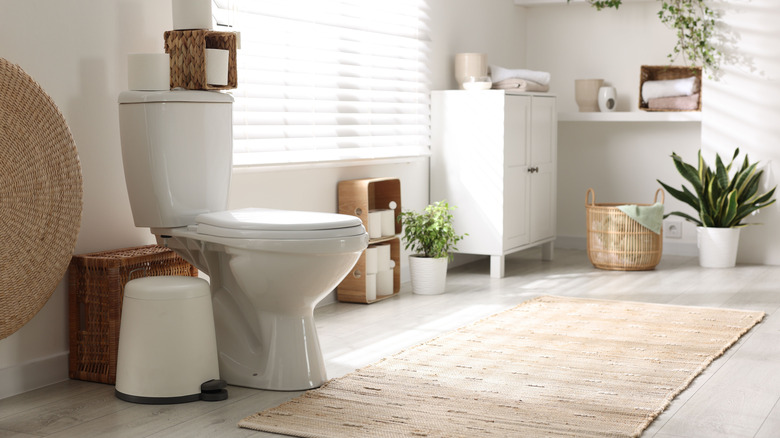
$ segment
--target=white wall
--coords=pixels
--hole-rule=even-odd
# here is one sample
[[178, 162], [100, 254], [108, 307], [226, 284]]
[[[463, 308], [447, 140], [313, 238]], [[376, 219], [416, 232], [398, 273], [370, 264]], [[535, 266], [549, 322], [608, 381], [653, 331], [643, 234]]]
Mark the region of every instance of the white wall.
[[[780, 19], [780, 3], [775, 0], [753, 0], [724, 3], [725, 21], [736, 37], [736, 45], [730, 47], [729, 55], [738, 55], [735, 63], [726, 64], [720, 81], [709, 81], [705, 84], [707, 93], [707, 103], [704, 107], [702, 131], [705, 157], [711, 164], [716, 152], [726, 159], [730, 159], [736, 147], [747, 153], [752, 161], [758, 161], [767, 166], [767, 186], [772, 187], [777, 184], [780, 173], [780, 123], [780, 59], [776, 49], [780, 43], [780, 28], [776, 25]], [[763, 225], [744, 227], [741, 233], [738, 259], [739, 263], [780, 264], [780, 207], [776, 203], [749, 220]]]
[[[116, 98], [126, 87], [126, 54], [134, 52], [161, 52], [163, 47], [162, 33], [171, 27], [170, 0], [106, 0], [100, 1], [0, 0], [0, 56], [18, 64], [48, 92], [63, 113], [73, 133], [81, 161], [84, 183], [84, 206], [81, 232], [76, 247], [76, 254], [152, 243], [150, 232], [133, 227], [121, 162]], [[278, 169], [237, 172], [231, 192], [231, 207], [254, 205], [284, 208], [335, 211], [336, 182], [341, 179], [380, 176], [399, 176], [402, 180], [402, 203], [405, 208], [422, 208], [428, 201], [427, 159], [372, 165]], [[452, 58], [456, 52], [485, 51], [492, 62], [519, 65], [525, 57], [522, 39], [525, 34], [522, 8], [514, 7], [512, 0], [430, 0], [433, 90], [454, 86]], [[0, 342], [0, 399], [67, 378], [68, 327], [67, 320], [67, 291], [64, 283], [57, 288], [48, 304], [22, 329]]]
[[432, 89], [437, 90], [458, 88], [454, 76], [454, 56], [458, 53], [475, 52], [487, 54], [488, 63], [508, 67], [522, 67], [525, 59], [526, 49], [524, 42], [526, 34], [525, 16], [527, 9], [513, 5], [513, 0], [428, 0], [430, 8], [431, 46]]
[[[120, 153], [116, 97], [126, 86], [126, 53], [162, 51], [162, 33], [170, 27], [170, 2], [155, 0], [88, 1], [0, 0], [0, 56], [19, 65], [42, 86], [60, 108], [73, 134], [81, 162], [84, 185], [82, 224], [75, 251], [81, 253], [146, 244], [154, 241], [148, 231], [136, 229], [133, 225], [126, 193]], [[64, 280], [54, 292], [52, 298], [34, 318], [17, 332], [0, 341], [0, 398], [67, 378], [68, 329], [67, 316], [67, 286]]]
[[[563, 1], [559, 4], [527, 8], [527, 68], [552, 72], [551, 92], [558, 95], [559, 112], [578, 112], [574, 96], [574, 79], [600, 78], [616, 87], [618, 95], [617, 111], [638, 111], [640, 65], [667, 65], [666, 56], [674, 46], [674, 33], [663, 25], [657, 17], [659, 2], [625, 3], [617, 10], [597, 10], [584, 3], [566, 5]], [[685, 157], [694, 157], [701, 144], [700, 123], [616, 122], [560, 122], [558, 140], [558, 246], [585, 246], [585, 196], [588, 188], [593, 188], [599, 202], [651, 203], [659, 185], [656, 179], [675, 185], [682, 183], [669, 157], [673, 151]], [[685, 223], [682, 239], [664, 239], [664, 250], [695, 254], [695, 228]], [[666, 196], [666, 212], [683, 208], [682, 204]], [[706, 90], [703, 95], [706, 107], [709, 97]]]

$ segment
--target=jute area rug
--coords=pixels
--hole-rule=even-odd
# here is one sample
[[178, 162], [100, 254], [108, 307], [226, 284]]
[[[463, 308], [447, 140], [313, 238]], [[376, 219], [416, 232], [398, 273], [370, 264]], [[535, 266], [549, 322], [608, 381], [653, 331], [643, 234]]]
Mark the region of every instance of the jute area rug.
[[239, 422], [240, 427], [301, 437], [431, 437], [638, 436], [696, 376], [765, 316], [757, 312], [543, 296], [392, 356], [321, 386], [277, 407], [250, 416]]

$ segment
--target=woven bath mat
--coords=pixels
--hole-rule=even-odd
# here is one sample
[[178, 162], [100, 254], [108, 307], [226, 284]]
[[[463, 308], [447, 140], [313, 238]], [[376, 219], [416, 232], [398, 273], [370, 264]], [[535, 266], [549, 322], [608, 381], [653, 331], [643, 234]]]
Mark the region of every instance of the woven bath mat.
[[73, 138], [64, 118], [55, 104], [40, 86], [18, 66], [0, 57], [0, 339], [7, 337], [26, 323], [42, 308], [64, 276], [73, 251], [80, 226], [82, 206], [82, 182], [79, 162]]
[[587, 437], [637, 437], [703, 369], [763, 318], [764, 313], [544, 296], [394, 355], [336, 380], [279, 406], [251, 416], [238, 423], [241, 427], [301, 437], [524, 437], [547, 436]]

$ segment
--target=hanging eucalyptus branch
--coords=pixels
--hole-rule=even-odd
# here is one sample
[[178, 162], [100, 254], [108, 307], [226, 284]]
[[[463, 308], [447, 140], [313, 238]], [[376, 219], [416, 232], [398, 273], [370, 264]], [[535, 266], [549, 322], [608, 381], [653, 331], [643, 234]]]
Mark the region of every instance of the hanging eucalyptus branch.
[[[720, 13], [706, 5], [706, 0], [661, 0], [661, 8], [657, 15], [662, 23], [675, 30], [677, 35], [677, 42], [671, 53], [667, 55], [671, 63], [681, 55], [685, 64], [694, 66], [701, 65], [711, 76], [716, 74], [723, 56], [721, 51], [715, 45], [717, 25]], [[618, 9], [623, 0], [587, 0], [589, 4], [599, 10], [606, 8]]]
[[707, 6], [704, 0], [663, 0], [661, 10], [657, 13], [660, 20], [669, 27], [676, 30], [678, 39], [672, 53], [668, 55], [670, 62], [682, 55], [685, 64], [701, 65], [711, 73], [715, 73], [718, 69], [722, 54], [713, 44], [715, 30], [718, 16], [715, 11]]

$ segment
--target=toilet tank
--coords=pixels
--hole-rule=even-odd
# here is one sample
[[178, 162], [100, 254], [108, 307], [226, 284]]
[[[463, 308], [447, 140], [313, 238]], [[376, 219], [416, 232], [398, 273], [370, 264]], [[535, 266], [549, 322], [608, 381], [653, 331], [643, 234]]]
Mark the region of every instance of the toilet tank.
[[199, 214], [226, 210], [232, 167], [232, 96], [220, 92], [187, 90], [168, 91], [125, 91], [119, 95], [119, 112], [122, 155], [126, 183], [135, 225], [139, 227], [177, 227], [195, 224], [194, 218]]

